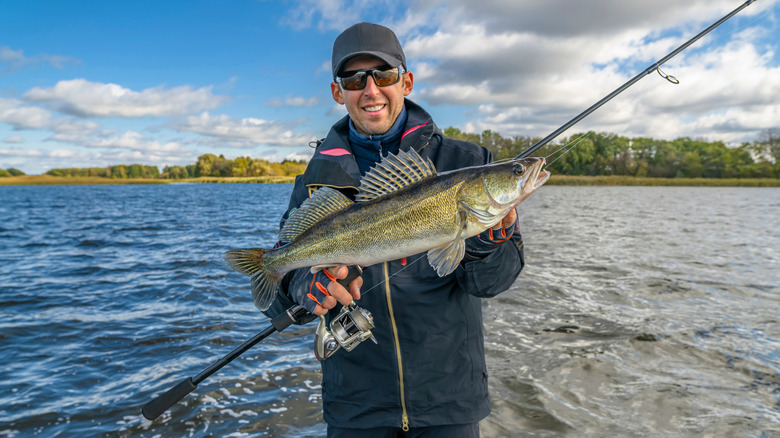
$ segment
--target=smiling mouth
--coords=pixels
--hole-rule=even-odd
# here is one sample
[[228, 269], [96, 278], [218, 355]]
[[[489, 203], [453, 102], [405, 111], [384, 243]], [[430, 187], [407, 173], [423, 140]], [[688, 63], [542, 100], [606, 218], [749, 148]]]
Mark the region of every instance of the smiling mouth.
[[384, 108], [386, 106], [383, 104], [379, 104], [381, 105], [368, 106], [363, 108], [365, 112], [377, 112]]

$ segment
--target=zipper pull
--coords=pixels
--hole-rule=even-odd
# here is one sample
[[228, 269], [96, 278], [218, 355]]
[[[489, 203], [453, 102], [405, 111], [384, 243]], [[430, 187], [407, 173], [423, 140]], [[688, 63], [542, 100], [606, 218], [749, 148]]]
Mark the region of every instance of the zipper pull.
[[409, 426], [408, 417], [406, 413], [405, 412], [402, 416], [402, 429], [404, 432], [408, 432], [410, 430]]

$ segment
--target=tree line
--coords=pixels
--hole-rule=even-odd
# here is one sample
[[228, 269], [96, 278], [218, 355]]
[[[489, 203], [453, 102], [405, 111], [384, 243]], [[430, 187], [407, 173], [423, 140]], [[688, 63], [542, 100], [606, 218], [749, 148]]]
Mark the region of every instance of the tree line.
[[[753, 142], [730, 148], [722, 142], [709, 142], [685, 137], [672, 140], [660, 140], [649, 138], [630, 138], [609, 133], [597, 133], [592, 131], [573, 135], [542, 147], [534, 155], [548, 157], [548, 164], [558, 158], [551, 167], [559, 174], [572, 175], [615, 175], [645, 177], [734, 178], [780, 178], [780, 129], [767, 129]], [[542, 139], [524, 136], [504, 137], [487, 129], [480, 134], [463, 133], [459, 129], [450, 127], [443, 132], [446, 136], [479, 144], [491, 150], [496, 160], [513, 158]]]
[[14, 168], [10, 168], [6, 169], [0, 169], [0, 177], [4, 177], [21, 176], [26, 174], [22, 171]]
[[153, 179], [181, 179], [205, 177], [252, 177], [275, 176], [294, 176], [304, 172], [306, 165], [305, 161], [286, 160], [280, 163], [248, 157], [239, 157], [235, 159], [226, 159], [224, 155], [204, 154], [199, 156], [196, 163], [184, 166], [165, 166], [162, 171], [156, 166], [136, 164], [123, 164], [105, 167], [75, 168], [60, 168], [48, 170], [45, 175], [64, 177], [99, 177], [119, 179], [130, 178]]
[[[553, 171], [559, 174], [600, 176], [611, 175], [644, 177], [735, 178], [780, 178], [780, 129], [772, 128], [763, 131], [755, 142], [742, 144], [737, 147], [728, 147], [721, 141], [712, 142], [684, 137], [673, 140], [660, 140], [643, 137], [631, 138], [610, 133], [585, 132], [545, 145], [534, 154], [547, 157]], [[123, 164], [105, 167], [51, 169], [46, 175], [70, 177], [143, 178], [181, 179], [207, 177], [246, 177], [293, 176], [303, 173], [307, 161], [286, 160], [280, 163], [245, 156], [227, 160], [224, 155], [204, 154], [199, 156], [196, 163], [184, 166], [165, 166], [161, 173], [157, 166], [135, 164], [127, 165]], [[540, 138], [525, 136], [505, 137], [487, 129], [480, 134], [466, 133], [456, 128], [450, 127], [444, 130], [444, 136], [469, 141], [483, 146], [491, 151], [496, 160], [511, 159], [538, 142]], [[22, 171], [11, 169], [0, 169], [0, 177], [24, 175]]]
[[121, 164], [102, 168], [100, 167], [78, 168], [58, 168], [47, 171], [45, 175], [64, 177], [99, 177], [120, 179], [131, 178], [160, 178], [160, 173], [159, 168], [155, 166], [136, 164], [127, 165]]
[[302, 160], [285, 160], [281, 162], [270, 162], [266, 160], [248, 157], [238, 157], [233, 160], [225, 158], [224, 155], [205, 154], [198, 157], [197, 163], [185, 166], [166, 166], [163, 170], [162, 176], [166, 178], [177, 179], [207, 177], [255, 177], [278, 176], [295, 176], [304, 172], [307, 162]]

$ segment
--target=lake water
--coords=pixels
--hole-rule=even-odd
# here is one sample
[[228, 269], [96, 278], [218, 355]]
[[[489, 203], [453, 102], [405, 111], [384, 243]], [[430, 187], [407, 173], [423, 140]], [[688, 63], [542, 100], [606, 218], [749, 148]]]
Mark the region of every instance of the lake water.
[[[220, 255], [229, 248], [273, 245], [292, 185], [181, 185], [0, 187], [0, 437], [109, 436], [131, 437], [322, 436], [320, 372], [312, 351], [313, 324], [274, 334], [213, 376], [153, 423], [142, 418], [139, 409], [156, 395], [200, 371], [270, 324], [252, 305], [246, 278], [227, 269]], [[528, 266], [510, 290], [484, 304], [487, 355], [494, 411], [481, 425], [482, 437], [685, 436], [780, 437], [780, 188], [591, 187], [543, 187], [519, 208]]]

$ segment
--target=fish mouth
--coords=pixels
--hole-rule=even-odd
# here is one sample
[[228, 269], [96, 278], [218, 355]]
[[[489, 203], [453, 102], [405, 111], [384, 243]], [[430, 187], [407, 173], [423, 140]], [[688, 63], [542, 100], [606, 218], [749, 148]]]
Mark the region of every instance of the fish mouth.
[[525, 160], [533, 160], [533, 164], [529, 164], [531, 168], [528, 171], [528, 175], [522, 180], [521, 195], [514, 206], [516, 207], [526, 199], [540, 187], [547, 182], [550, 176], [550, 172], [543, 169], [546, 164], [545, 158], [541, 157], [533, 157]]
[[549, 171], [545, 170], [543, 170], [540, 166], [539, 172], [537, 172], [537, 177], [535, 181], [534, 182], [533, 189], [536, 190], [547, 182], [551, 175]]
[[543, 169], [545, 168], [546, 162], [545, 158], [541, 157], [538, 163], [528, 181], [533, 184], [531, 184], [531, 193], [546, 183], [551, 175], [549, 171]]

